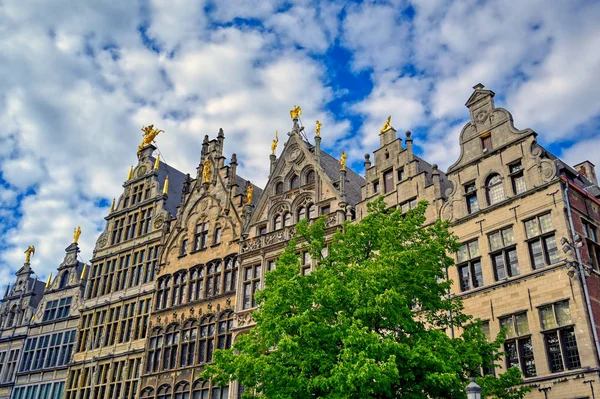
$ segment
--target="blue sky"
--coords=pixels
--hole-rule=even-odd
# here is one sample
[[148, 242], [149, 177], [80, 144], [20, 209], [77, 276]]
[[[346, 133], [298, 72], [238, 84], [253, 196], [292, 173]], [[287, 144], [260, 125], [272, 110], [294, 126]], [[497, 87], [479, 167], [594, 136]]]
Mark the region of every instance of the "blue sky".
[[517, 127], [537, 130], [542, 144], [571, 164], [588, 159], [600, 166], [600, 121], [600, 26], [600, 4], [596, 1], [451, 1], [437, 0], [405, 1], [281, 1], [277, 0], [84, 2], [60, 1], [0, 2], [0, 284], [13, 280], [10, 275], [22, 265], [25, 248], [32, 243], [37, 249], [32, 266], [42, 279], [59, 265], [76, 226], [81, 225], [82, 260], [89, 260], [112, 198], [119, 196], [130, 165], [135, 163], [142, 125], [153, 124], [166, 131], [157, 141], [164, 160], [184, 172], [195, 172], [204, 134], [215, 136], [221, 126], [226, 134], [226, 154], [237, 153], [241, 174], [262, 185], [268, 176], [270, 144], [275, 132], [290, 131], [289, 108], [298, 103], [304, 110], [302, 120], [311, 137], [315, 120], [321, 120], [323, 144], [335, 157], [344, 149], [355, 171], [362, 172], [363, 155], [376, 149], [379, 129], [389, 114], [397, 131], [412, 130], [419, 155], [445, 169], [459, 157], [458, 134], [469, 116], [464, 104], [479, 81], [496, 93], [496, 105], [511, 110]]

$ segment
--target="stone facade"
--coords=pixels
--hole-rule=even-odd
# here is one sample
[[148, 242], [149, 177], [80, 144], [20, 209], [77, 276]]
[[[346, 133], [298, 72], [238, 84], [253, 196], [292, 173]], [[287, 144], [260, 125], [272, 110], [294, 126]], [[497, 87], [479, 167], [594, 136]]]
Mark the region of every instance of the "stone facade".
[[151, 156], [156, 147], [149, 145], [140, 150], [136, 167], [132, 169], [124, 186], [124, 191], [107, 217], [105, 230], [98, 238], [91, 263], [82, 306], [76, 346], [69, 371], [64, 398], [75, 399], [90, 399], [112, 398], [131, 399], [139, 397], [139, 385], [155, 285], [155, 276], [160, 255], [163, 236], [167, 233], [170, 220], [175, 217], [180, 198], [185, 175]]
[[210, 393], [211, 398], [228, 397], [228, 388], [212, 387], [210, 383], [198, 380], [197, 376], [211, 359], [213, 350], [231, 347], [239, 263], [238, 255], [243, 225], [248, 211], [260, 198], [261, 190], [236, 174], [237, 162], [235, 153], [227, 166], [222, 152], [224, 145], [224, 135], [221, 129], [216, 139], [209, 141], [207, 135], [204, 140], [196, 179], [186, 178], [180, 209], [164, 241], [164, 246], [156, 279], [156, 291], [142, 379], [141, 398], [154, 398], [157, 394], [169, 397], [174, 393], [180, 397], [204, 397]]
[[17, 399], [32, 398], [59, 398], [63, 397], [68, 364], [74, 347], [79, 319], [79, 313], [85, 281], [86, 270], [83, 263], [77, 260], [79, 249], [78, 244], [74, 242], [66, 248], [65, 258], [58, 268], [54, 279], [48, 281], [37, 309], [31, 320], [17, 370], [13, 398]]
[[[407, 131], [403, 141], [388, 121], [380, 135], [380, 147], [365, 157], [365, 179], [322, 150], [319, 134], [309, 143], [296, 115], [280, 156], [270, 155], [270, 173], [264, 191], [238, 176], [235, 153], [227, 165], [223, 153], [225, 136], [221, 129], [215, 139], [204, 138], [195, 177], [186, 176], [151, 156], [156, 147], [150, 145], [140, 150], [138, 163], [124, 184], [124, 193], [106, 218], [105, 231], [99, 236], [80, 305], [73, 304], [68, 318], [59, 322], [43, 321], [48, 304], [82, 291], [81, 280], [72, 280], [82, 266], [72, 258], [78, 248], [71, 246], [55, 280], [45, 291], [27, 264], [17, 273], [17, 283], [6, 293], [0, 308], [0, 361], [0, 368], [0, 399], [7, 397], [15, 383], [13, 375], [26, 338], [73, 330], [80, 312], [75, 348], [67, 374], [62, 366], [50, 370], [17, 372], [16, 388], [66, 378], [65, 399], [238, 398], [242, 388], [235, 384], [221, 389], [197, 378], [218, 348], [229, 348], [236, 337], [253, 327], [254, 293], [264, 287], [264, 277], [295, 233], [294, 225], [302, 219], [326, 216], [326, 240], [346, 221], [360, 220], [366, 215], [367, 203], [383, 195], [386, 204], [406, 212], [422, 200], [428, 201], [426, 224], [442, 219], [448, 221], [461, 244], [447, 277], [455, 283], [448, 294], [462, 297], [466, 313], [481, 319], [490, 339], [506, 328], [505, 355], [496, 373], [514, 365], [522, 369], [525, 384], [533, 388], [527, 398], [585, 398], [598, 391], [600, 304], [600, 195], [593, 163], [586, 161], [571, 168], [538, 144], [534, 130], [515, 128], [510, 112], [494, 106], [494, 93], [478, 84], [466, 104], [470, 118], [459, 136], [460, 157], [445, 173], [413, 153], [413, 134]], [[302, 273], [310, 273], [318, 262], [302, 251], [301, 242], [298, 249]], [[62, 270], [72, 270], [64, 287]], [[462, 333], [457, 327], [446, 332], [455, 337]]]
[[44, 290], [44, 283], [33, 277], [34, 273], [30, 266], [28, 261], [16, 272], [16, 280], [12, 286], [7, 286], [6, 292], [0, 303], [0, 399], [9, 399], [15, 383], [15, 375], [19, 360], [28, 331], [28, 327], [40, 301]]

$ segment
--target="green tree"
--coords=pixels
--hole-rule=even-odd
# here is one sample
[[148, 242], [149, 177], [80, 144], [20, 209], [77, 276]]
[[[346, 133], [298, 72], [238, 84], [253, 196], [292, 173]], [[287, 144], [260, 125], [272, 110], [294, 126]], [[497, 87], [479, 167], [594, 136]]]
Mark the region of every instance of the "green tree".
[[[323, 218], [309, 224], [303, 221], [297, 225], [297, 238], [293, 239], [278, 259], [275, 270], [266, 274], [266, 288], [256, 296], [260, 306], [253, 314], [256, 325], [246, 334], [240, 336], [231, 350], [215, 351], [213, 364], [207, 367], [202, 377], [222, 384], [238, 379], [246, 388], [246, 397], [289, 398], [465, 398], [464, 389], [470, 376], [497, 359], [501, 339], [488, 343], [478, 324], [462, 313], [462, 303], [458, 298], [446, 296], [451, 283], [444, 278], [453, 261], [447, 254], [457, 251], [457, 242], [443, 221], [424, 227], [426, 202], [403, 215], [399, 210], [386, 210], [383, 199], [369, 204], [369, 215], [357, 223], [346, 223], [334, 236], [326, 257], [322, 257], [325, 242]], [[521, 380], [511, 370], [510, 379], [487, 377], [480, 379], [489, 395], [501, 395]], [[320, 264], [310, 275], [302, 276], [297, 252], [301, 245]], [[462, 332], [461, 337], [452, 339], [446, 333], [451, 325]]]

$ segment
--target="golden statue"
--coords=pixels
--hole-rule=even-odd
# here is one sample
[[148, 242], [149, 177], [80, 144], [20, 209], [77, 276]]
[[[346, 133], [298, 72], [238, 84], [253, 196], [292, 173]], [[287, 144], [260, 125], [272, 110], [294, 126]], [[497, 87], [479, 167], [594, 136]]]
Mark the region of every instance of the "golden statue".
[[211, 162], [209, 158], [206, 158], [204, 162], [203, 163], [203, 182], [206, 183], [210, 182], [211, 176]]
[[109, 211], [109, 214], [113, 212], [115, 208], [115, 198], [113, 198]]
[[276, 140], [275, 138], [272, 142], [271, 148], [272, 154], [276, 154], [275, 153], [278, 143], [278, 131], [276, 131]]
[[320, 137], [320, 131], [322, 124], [318, 119], [316, 122], [316, 126], [315, 135], [318, 137]]
[[248, 184], [247, 189], [247, 199], [246, 203], [249, 205], [253, 204], [252, 203], [253, 192], [253, 188], [251, 184]]
[[79, 225], [75, 230], [74, 228], [74, 236], [73, 234], [74, 243], [78, 243], [79, 238], [81, 234], [81, 229]]
[[344, 151], [342, 151], [339, 163], [342, 170], [345, 170], [346, 168], [346, 162], [347, 156]]
[[141, 129], [144, 133], [142, 142], [139, 146], [138, 149], [138, 153], [145, 147], [153, 143], [155, 138], [160, 132], [164, 132], [163, 130], [155, 129], [154, 130], [154, 125], [148, 125], [150, 126], [146, 126]]
[[291, 110], [290, 111], [290, 115], [292, 119], [298, 119], [301, 114], [302, 116], [302, 111], [300, 107], [295, 105], [293, 109]]
[[51, 272], [47, 280], [45, 288], [48, 289], [50, 287], [52, 278], [52, 272]]
[[133, 166], [131, 166], [128, 172], [127, 180], [130, 180], [132, 178], [133, 170]]
[[35, 247], [32, 245], [30, 245], [24, 253], [26, 254], [26, 258], [25, 263], [29, 264], [30, 263], [30, 259], [33, 254], [35, 254]]
[[169, 185], [169, 176], [167, 175], [163, 186], [163, 190], [162, 193], [166, 195], [168, 195]]
[[380, 135], [381, 134], [393, 128], [391, 125], [391, 114], [387, 119], [385, 123], [380, 131]]

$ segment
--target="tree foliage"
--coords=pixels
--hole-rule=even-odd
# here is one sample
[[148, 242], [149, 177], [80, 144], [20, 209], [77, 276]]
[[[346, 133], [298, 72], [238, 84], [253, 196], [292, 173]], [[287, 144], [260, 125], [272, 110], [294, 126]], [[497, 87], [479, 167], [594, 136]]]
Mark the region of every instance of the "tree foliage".
[[[325, 258], [321, 255], [326, 245], [324, 219], [308, 224], [305, 220], [297, 225], [297, 234], [278, 259], [275, 270], [266, 274], [266, 288], [257, 294], [259, 309], [252, 314], [256, 324], [248, 333], [239, 336], [232, 350], [215, 351], [213, 364], [206, 367], [202, 377], [223, 384], [238, 379], [246, 388], [246, 397], [285, 398], [465, 398], [464, 389], [470, 377], [497, 359], [501, 339], [489, 343], [476, 322], [463, 314], [461, 300], [447, 295], [451, 282], [446, 279], [447, 269], [454, 264], [448, 254], [457, 251], [457, 243], [445, 222], [440, 221], [424, 227], [426, 202], [405, 214], [397, 210], [386, 210], [383, 199], [369, 204], [369, 215], [357, 223], [347, 223], [334, 234]], [[510, 370], [509, 378], [488, 376], [479, 380], [489, 395], [518, 392], [506, 390], [520, 382], [520, 375]], [[319, 265], [310, 275], [301, 275], [297, 251], [300, 247], [309, 251]], [[447, 333], [451, 327], [461, 332], [460, 337], [450, 338]], [[505, 396], [514, 399], [523, 396]]]

